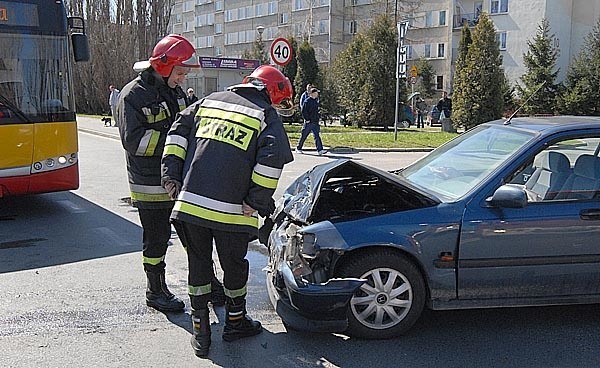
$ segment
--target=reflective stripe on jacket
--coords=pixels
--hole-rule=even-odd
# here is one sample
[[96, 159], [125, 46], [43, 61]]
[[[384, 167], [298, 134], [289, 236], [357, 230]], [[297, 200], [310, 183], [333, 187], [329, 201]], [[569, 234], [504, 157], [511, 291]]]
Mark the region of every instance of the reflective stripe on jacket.
[[163, 78], [159, 76], [150, 68], [144, 71], [135, 79], [129, 83], [122, 89], [116, 111], [116, 118], [119, 124], [121, 140], [126, 152], [127, 169], [132, 201], [137, 208], [169, 208], [173, 206], [173, 202], [161, 185], [160, 161], [168, 132], [178, 112], [186, 106], [186, 97], [181, 87], [169, 88]]
[[265, 94], [252, 88], [241, 88], [234, 91], [216, 92], [183, 111], [169, 132], [163, 158], [163, 181], [173, 179], [183, 182], [182, 190], [176, 202], [173, 212], [173, 219], [225, 231], [256, 233], [258, 222], [256, 215], [251, 217], [243, 216], [242, 203], [246, 203], [258, 211], [261, 216], [267, 216], [273, 209], [272, 197], [284, 165], [293, 160], [288, 138], [277, 112], [271, 106]]

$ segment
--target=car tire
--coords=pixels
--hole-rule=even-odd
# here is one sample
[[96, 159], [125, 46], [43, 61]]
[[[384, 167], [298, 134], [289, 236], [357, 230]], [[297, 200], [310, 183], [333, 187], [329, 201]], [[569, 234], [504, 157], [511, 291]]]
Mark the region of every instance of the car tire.
[[404, 333], [411, 328], [420, 316], [424, 307], [426, 293], [424, 280], [417, 266], [406, 257], [396, 251], [380, 249], [364, 254], [360, 257], [356, 257], [341, 266], [339, 272], [339, 276], [346, 277], [364, 278], [368, 281], [357, 290], [350, 301], [347, 314], [348, 318], [348, 335], [369, 339], [383, 339], [395, 337]]

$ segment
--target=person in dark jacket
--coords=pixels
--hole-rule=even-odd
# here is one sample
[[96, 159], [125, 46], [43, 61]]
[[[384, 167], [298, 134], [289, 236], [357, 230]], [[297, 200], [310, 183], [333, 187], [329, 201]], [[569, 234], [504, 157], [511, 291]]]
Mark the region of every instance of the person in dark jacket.
[[190, 105], [198, 101], [198, 97], [195, 95], [194, 90], [193, 88], [188, 88], [187, 90], [188, 98], [188, 102]]
[[190, 68], [199, 66], [194, 55], [194, 46], [182, 36], [168, 35], [157, 43], [149, 60], [138, 62], [133, 67], [140, 74], [124, 87], [120, 94], [116, 112], [122, 144], [125, 149], [132, 204], [137, 207], [143, 231], [143, 266], [147, 276], [146, 305], [162, 311], [183, 311], [184, 302], [171, 293], [166, 284], [165, 277], [165, 256], [171, 233], [170, 215], [174, 203], [161, 185], [161, 158], [168, 131], [178, 113], [186, 107], [186, 97], [180, 85], [184, 82]]
[[[232, 86], [226, 91], [213, 93], [184, 110], [169, 132], [163, 156], [163, 185], [176, 202], [171, 219], [182, 227], [188, 246], [188, 292], [191, 300], [193, 329], [192, 346], [198, 357], [207, 357], [211, 341], [211, 335], [208, 305], [212, 293], [210, 271], [214, 241], [224, 275], [223, 281], [226, 297], [226, 319], [222, 337], [226, 342], [255, 335], [262, 331], [261, 323], [247, 316], [246, 301], [249, 266], [246, 256], [249, 240], [258, 236], [258, 215], [266, 217], [274, 210], [273, 194], [284, 165], [293, 160], [288, 138], [276, 108], [288, 109], [292, 107], [292, 87], [288, 79], [276, 68], [263, 64], [245, 79], [242, 84]], [[187, 169], [186, 157], [193, 157]]]
[[323, 148], [322, 142], [320, 136], [320, 126], [319, 124], [320, 118], [318, 97], [319, 91], [317, 88], [312, 88], [309, 95], [302, 108], [302, 115], [304, 119], [303, 127], [301, 131], [301, 136], [295, 151], [302, 153], [303, 144], [310, 133], [313, 133], [316, 148], [319, 155], [325, 154], [326, 152]]

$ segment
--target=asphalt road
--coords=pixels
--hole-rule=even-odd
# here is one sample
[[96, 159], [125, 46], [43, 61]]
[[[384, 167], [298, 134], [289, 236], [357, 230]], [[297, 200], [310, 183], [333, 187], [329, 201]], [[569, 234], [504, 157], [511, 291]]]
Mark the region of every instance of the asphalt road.
[[[262, 335], [232, 343], [221, 342], [224, 308], [216, 308], [211, 316], [213, 323], [213, 342], [209, 359], [196, 359], [189, 345], [191, 329], [189, 314], [163, 314], [146, 307], [143, 302], [145, 280], [141, 265], [141, 230], [135, 209], [120, 200], [128, 194], [123, 151], [115, 137], [116, 128], [105, 128], [85, 122], [105, 135], [80, 133], [80, 166], [81, 188], [76, 191], [0, 200], [0, 367], [212, 367], [395, 367], [402, 366], [435, 367], [594, 367], [600, 366], [600, 305], [582, 306], [431, 312], [427, 311], [412, 330], [401, 338], [382, 341], [357, 340], [338, 334], [309, 334], [286, 330], [268, 302], [263, 269], [266, 264], [266, 249], [261, 244], [253, 244], [248, 257], [251, 265], [248, 305], [250, 315], [262, 321], [265, 328]], [[295, 155], [295, 161], [285, 168], [278, 193], [300, 173], [316, 164], [342, 157], [349, 158], [388, 170], [400, 168], [420, 157], [423, 153], [403, 152], [399, 153], [367, 153], [318, 156], [313, 154]], [[167, 255], [167, 278], [172, 290], [186, 300], [187, 266], [185, 254], [175, 234]]]

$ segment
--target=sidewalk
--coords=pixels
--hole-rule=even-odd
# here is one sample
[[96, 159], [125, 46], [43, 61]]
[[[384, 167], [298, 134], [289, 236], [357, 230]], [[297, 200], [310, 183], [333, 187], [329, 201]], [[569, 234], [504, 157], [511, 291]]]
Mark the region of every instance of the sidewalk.
[[[99, 118], [79, 115], [77, 116], [78, 130], [80, 131], [113, 139], [120, 140], [119, 129], [113, 125], [109, 127], [104, 125], [104, 122]], [[330, 153], [343, 154], [362, 152], [429, 152], [433, 150], [432, 148], [365, 148], [343, 147], [333, 147], [328, 150]], [[316, 151], [316, 148], [303, 148], [303, 151]]]

